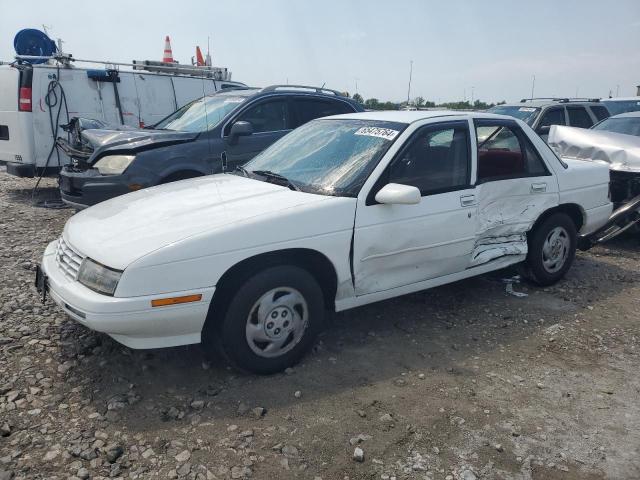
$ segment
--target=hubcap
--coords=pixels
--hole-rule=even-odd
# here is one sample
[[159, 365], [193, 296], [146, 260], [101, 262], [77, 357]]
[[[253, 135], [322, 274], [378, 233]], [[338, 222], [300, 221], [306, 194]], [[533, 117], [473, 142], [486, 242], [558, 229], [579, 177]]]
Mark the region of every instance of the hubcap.
[[549, 232], [543, 245], [542, 252], [542, 259], [545, 270], [550, 273], [555, 273], [562, 269], [569, 255], [571, 243], [569, 235], [563, 227], [557, 226]]
[[303, 296], [298, 290], [288, 287], [279, 287], [270, 290], [260, 297], [250, 310], [246, 324], [246, 339], [249, 346], [254, 353], [262, 357], [269, 358], [277, 357], [286, 353], [295, 347], [300, 341], [308, 324], [308, 310], [306, 301]]

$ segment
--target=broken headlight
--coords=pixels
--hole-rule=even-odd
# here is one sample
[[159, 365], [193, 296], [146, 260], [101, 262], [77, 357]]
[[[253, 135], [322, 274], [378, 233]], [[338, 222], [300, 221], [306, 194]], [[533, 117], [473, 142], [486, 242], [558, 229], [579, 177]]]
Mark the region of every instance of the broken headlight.
[[113, 296], [122, 272], [102, 265], [94, 261], [89, 258], [85, 258], [80, 267], [78, 275], [78, 281], [90, 289], [102, 294]]
[[99, 159], [93, 166], [94, 168], [98, 169], [99, 173], [103, 175], [117, 175], [122, 174], [135, 158], [135, 155], [108, 155]]

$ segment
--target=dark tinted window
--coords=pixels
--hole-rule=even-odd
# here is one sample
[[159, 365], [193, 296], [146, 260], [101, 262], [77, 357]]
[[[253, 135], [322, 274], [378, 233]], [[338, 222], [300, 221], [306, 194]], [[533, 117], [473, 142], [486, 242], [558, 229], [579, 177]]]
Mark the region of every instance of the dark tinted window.
[[545, 111], [542, 117], [540, 122], [539, 127], [542, 127], [554, 125], [566, 125], [565, 117], [563, 108], [559, 107], [560, 108], [551, 108]]
[[296, 116], [296, 121], [294, 127], [301, 125], [317, 118], [334, 115], [354, 112], [354, 109], [344, 102], [338, 101], [307, 98], [294, 98], [293, 103]]
[[609, 117], [611, 115], [610, 114], [606, 107], [602, 106], [591, 106], [590, 108], [596, 117], [598, 121], [602, 120]]
[[461, 125], [459, 126], [450, 126], [436, 129], [429, 127], [415, 134], [413, 138], [391, 165], [389, 176], [389, 182], [414, 186], [420, 189], [423, 195], [451, 190], [466, 187], [469, 183], [469, 144], [468, 127]]
[[285, 130], [289, 129], [288, 124], [288, 108], [286, 99], [275, 99], [262, 102], [255, 106], [250, 108], [245, 112], [241, 114], [237, 121], [246, 121], [251, 123], [255, 133], [275, 131]]
[[492, 125], [484, 123], [476, 128], [476, 132], [478, 140], [478, 182], [523, 177], [549, 175], [542, 159], [536, 149], [518, 127], [511, 127], [499, 125]]
[[572, 107], [567, 107], [569, 118], [569, 122], [570, 126], [582, 128], [589, 128], [594, 124], [590, 117], [588, 113], [584, 107], [574, 106]]

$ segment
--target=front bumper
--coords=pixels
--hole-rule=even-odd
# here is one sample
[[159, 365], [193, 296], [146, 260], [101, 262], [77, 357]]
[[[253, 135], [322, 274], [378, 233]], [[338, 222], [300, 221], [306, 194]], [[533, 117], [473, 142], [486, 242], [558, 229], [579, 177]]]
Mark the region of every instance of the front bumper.
[[[158, 348], [200, 343], [201, 334], [215, 287], [211, 287], [185, 292], [166, 293], [161, 295], [122, 298], [103, 295], [93, 291], [64, 274], [57, 264], [55, 258], [56, 240], [47, 246], [42, 261], [41, 268], [47, 278], [49, 296], [72, 318], [91, 329], [108, 334], [118, 342], [135, 349]], [[202, 300], [193, 303], [151, 308], [151, 300], [192, 294], [202, 294]]]
[[133, 183], [127, 174], [119, 175], [100, 175], [96, 169], [80, 170], [74, 170], [66, 167], [61, 170], [59, 178], [61, 197], [64, 202], [77, 209], [83, 209], [114, 197], [134, 191], [128, 186]]

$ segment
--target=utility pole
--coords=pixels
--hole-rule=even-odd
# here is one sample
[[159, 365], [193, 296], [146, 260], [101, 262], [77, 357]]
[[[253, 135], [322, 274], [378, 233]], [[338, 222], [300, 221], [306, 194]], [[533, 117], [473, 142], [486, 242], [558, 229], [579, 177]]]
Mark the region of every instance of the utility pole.
[[411, 86], [412, 74], [412, 70], [413, 60], [410, 60], [410, 64], [409, 81], [408, 86], [407, 103], [407, 107], [409, 106], [410, 96]]
[[360, 79], [356, 78], [355, 79], [355, 93], [358, 94], [358, 80]]
[[474, 104], [474, 88], [476, 87], [472, 86], [471, 89], [471, 104], [472, 108]]
[[616, 88], [616, 97], [620, 96], [619, 95], [619, 86], [620, 88], [619, 83]]
[[531, 100], [533, 100], [534, 96], [535, 80], [535, 76], [534, 74], [532, 79], [531, 96]]

